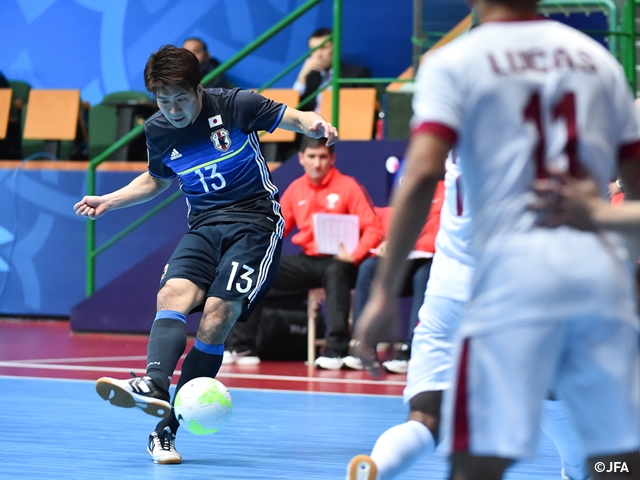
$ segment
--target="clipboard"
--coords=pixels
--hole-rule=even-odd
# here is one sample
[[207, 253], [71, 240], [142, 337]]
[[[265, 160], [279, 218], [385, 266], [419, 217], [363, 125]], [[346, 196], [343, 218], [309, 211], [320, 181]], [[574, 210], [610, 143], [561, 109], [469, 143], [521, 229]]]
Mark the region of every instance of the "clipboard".
[[340, 251], [340, 244], [343, 244], [347, 252], [351, 254], [356, 248], [360, 239], [359, 219], [358, 215], [321, 213], [313, 214], [314, 233], [318, 254], [337, 255]]

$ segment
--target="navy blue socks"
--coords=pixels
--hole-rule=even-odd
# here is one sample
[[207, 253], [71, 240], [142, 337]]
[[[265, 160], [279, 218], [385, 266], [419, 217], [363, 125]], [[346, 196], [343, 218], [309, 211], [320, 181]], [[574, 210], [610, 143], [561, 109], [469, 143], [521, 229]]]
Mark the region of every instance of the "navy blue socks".
[[[187, 355], [182, 365], [181, 374], [176, 387], [176, 393], [186, 383], [192, 379], [200, 377], [208, 377], [215, 378], [222, 364], [224, 349], [224, 344], [216, 345], [208, 344], [196, 339], [194, 346]], [[176, 434], [179, 424], [172, 409], [170, 416], [165, 419], [161, 420], [156, 427], [155, 431], [160, 432], [168, 425], [172, 432]]]
[[148, 344], [147, 363], [147, 374], [158, 387], [168, 391], [171, 377], [186, 346], [187, 335], [186, 330], [186, 316], [180, 312], [169, 310], [162, 310], [157, 313], [151, 330]]

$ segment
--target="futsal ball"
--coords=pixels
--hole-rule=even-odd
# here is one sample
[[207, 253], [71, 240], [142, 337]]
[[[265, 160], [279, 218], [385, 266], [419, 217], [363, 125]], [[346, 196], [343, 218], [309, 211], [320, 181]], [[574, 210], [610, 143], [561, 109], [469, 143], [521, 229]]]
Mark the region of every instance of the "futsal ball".
[[224, 427], [232, 414], [232, 398], [226, 387], [219, 381], [213, 378], [205, 377], [200, 377], [191, 380], [182, 386], [176, 395], [174, 403], [174, 412], [181, 426], [185, 428], [191, 433], [197, 435], [203, 435], [215, 433]]

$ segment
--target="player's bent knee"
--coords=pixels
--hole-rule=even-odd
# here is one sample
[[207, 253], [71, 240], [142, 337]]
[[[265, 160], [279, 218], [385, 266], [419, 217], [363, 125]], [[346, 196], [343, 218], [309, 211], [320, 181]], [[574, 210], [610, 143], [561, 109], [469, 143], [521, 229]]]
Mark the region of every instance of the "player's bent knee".
[[410, 401], [410, 411], [418, 411], [430, 416], [437, 417], [439, 418], [440, 414], [440, 409], [442, 401], [442, 391], [427, 391], [416, 394]]
[[159, 309], [173, 309], [178, 310], [178, 308], [173, 308], [178, 304], [188, 304], [190, 308], [185, 307], [188, 311], [194, 306], [204, 301], [204, 291], [190, 280], [177, 278], [175, 279], [170, 279], [159, 289], [157, 296], [157, 301]]

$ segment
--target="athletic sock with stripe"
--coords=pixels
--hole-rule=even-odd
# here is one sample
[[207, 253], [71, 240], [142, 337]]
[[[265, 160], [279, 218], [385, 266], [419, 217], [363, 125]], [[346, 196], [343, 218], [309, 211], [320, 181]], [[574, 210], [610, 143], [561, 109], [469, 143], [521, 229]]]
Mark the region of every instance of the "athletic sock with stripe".
[[[224, 351], [224, 344], [218, 345], [208, 344], [196, 339], [194, 346], [190, 351], [183, 362], [181, 374], [176, 387], [176, 394], [182, 386], [190, 380], [199, 377], [206, 377], [215, 378], [222, 364], [222, 360]], [[171, 414], [167, 418], [160, 421], [156, 427], [155, 431], [159, 433], [163, 431], [166, 426], [170, 427], [173, 433], [177, 432], [179, 425], [172, 408]]]
[[180, 312], [169, 310], [162, 310], [157, 313], [151, 329], [147, 351], [147, 374], [159, 388], [168, 391], [171, 379], [178, 362], [186, 347], [187, 334], [186, 329], [186, 316]]

